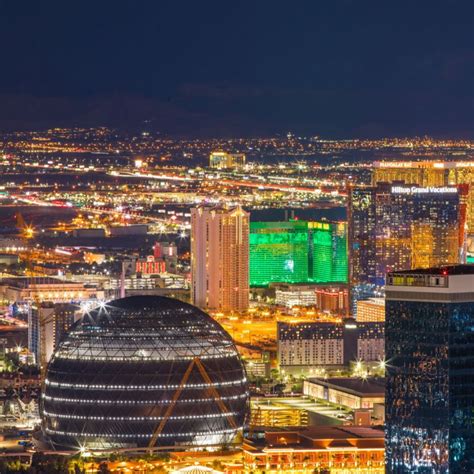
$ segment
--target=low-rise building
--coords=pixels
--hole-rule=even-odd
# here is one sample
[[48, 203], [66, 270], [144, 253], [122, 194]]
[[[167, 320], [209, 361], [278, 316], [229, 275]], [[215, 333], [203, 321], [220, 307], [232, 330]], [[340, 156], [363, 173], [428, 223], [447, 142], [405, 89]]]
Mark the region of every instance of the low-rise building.
[[316, 306], [317, 301], [316, 297], [316, 293], [314, 285], [295, 284], [283, 283], [279, 283], [277, 284], [272, 284], [275, 290], [275, 304], [291, 308], [294, 306]]
[[210, 154], [209, 161], [209, 167], [217, 169], [236, 169], [241, 168], [245, 165], [246, 159], [245, 154], [241, 153], [230, 153], [222, 151], [215, 151]]
[[265, 432], [263, 438], [246, 439], [243, 447], [245, 472], [264, 472], [268, 474], [287, 472], [306, 474], [317, 472], [331, 472], [331, 474], [347, 474], [351, 473], [366, 474], [384, 474], [385, 470], [384, 460], [385, 454], [383, 431], [372, 427], [354, 426], [323, 426], [294, 430], [274, 430]]
[[359, 323], [349, 317], [340, 322], [328, 322], [324, 321], [295, 323], [277, 322], [277, 355], [280, 368], [292, 373], [311, 373], [311, 369], [347, 366], [353, 361], [376, 362], [384, 359], [384, 323], [371, 322]]
[[0, 279], [0, 297], [10, 302], [50, 301], [55, 303], [62, 302], [82, 301], [92, 299], [102, 299], [104, 295], [96, 286], [87, 284], [82, 282], [69, 281], [50, 277], [19, 277], [17, 278], [8, 278]]
[[73, 231], [73, 236], [79, 238], [103, 238], [107, 235], [104, 228], [78, 228]]
[[282, 405], [277, 402], [273, 402], [270, 400], [253, 400], [251, 407], [250, 425], [258, 427], [279, 427], [302, 426], [308, 426], [308, 412], [305, 410]]
[[299, 306], [313, 306], [321, 311], [341, 315], [346, 315], [349, 307], [349, 302], [348, 289], [346, 285], [332, 285], [330, 286], [318, 284], [286, 283], [272, 283], [268, 286], [275, 292], [275, 303], [280, 306], [290, 307]]
[[358, 300], [356, 304], [357, 306], [357, 322], [385, 322], [385, 298], [371, 298], [366, 300]]
[[347, 286], [329, 286], [331, 287], [316, 288], [316, 306], [320, 311], [343, 315], [347, 315], [349, 310], [349, 291]]
[[110, 235], [111, 237], [126, 236], [135, 236], [146, 235], [148, 232], [148, 224], [134, 224], [127, 226], [113, 226], [109, 228]]
[[171, 273], [175, 273], [177, 269], [178, 261], [178, 253], [176, 244], [172, 242], [157, 242], [153, 248], [153, 255], [156, 260], [162, 260], [165, 264], [165, 271]]
[[24, 251], [28, 249], [28, 246], [23, 240], [14, 238], [0, 238], [0, 253], [16, 253]]
[[322, 399], [332, 403], [345, 406], [351, 409], [373, 408], [374, 404], [384, 403], [385, 397], [385, 379], [381, 378], [369, 378], [365, 379], [359, 378], [338, 377], [329, 379], [315, 378], [310, 378], [304, 381], [303, 386], [303, 394], [312, 398]]
[[14, 265], [19, 263], [19, 256], [16, 254], [5, 253], [1, 253], [0, 256], [0, 265], [11, 266], [9, 265]]
[[152, 255], [145, 258], [137, 259], [135, 263], [135, 269], [136, 273], [139, 273], [149, 275], [154, 275], [161, 274], [166, 272], [166, 264], [164, 260], [158, 259]]

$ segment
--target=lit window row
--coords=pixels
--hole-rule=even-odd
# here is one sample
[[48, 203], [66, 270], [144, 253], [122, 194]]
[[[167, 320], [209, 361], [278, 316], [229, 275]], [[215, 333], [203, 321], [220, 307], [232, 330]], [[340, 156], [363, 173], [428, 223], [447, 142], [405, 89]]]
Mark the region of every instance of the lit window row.
[[[105, 438], [109, 437], [114, 438], [151, 438], [154, 433], [140, 434], [116, 434], [98, 433], [76, 432], [69, 432], [50, 429], [46, 428], [46, 433], [51, 434], [81, 438], [87, 437], [98, 438]], [[236, 430], [232, 429], [226, 429], [224, 430], [214, 430], [210, 433], [206, 431], [196, 432], [160, 433], [157, 437], [168, 437], [172, 438], [193, 436], [198, 437], [223, 434], [234, 434]]]
[[[177, 389], [182, 386], [177, 384], [155, 385], [106, 385], [84, 384], [64, 383], [54, 382], [46, 379], [45, 384], [53, 387], [78, 389], [97, 390], [164, 390]], [[247, 381], [245, 377], [239, 380], [220, 382], [209, 384], [205, 383], [193, 384], [187, 384], [182, 387], [183, 389], [194, 388], [200, 388], [217, 387], [237, 385], [243, 384]]]
[[[160, 331], [153, 331], [153, 328], [144, 333], [143, 329], [135, 330], [131, 329], [127, 330], [130, 332], [123, 331], [119, 333], [115, 330], [111, 330], [97, 326], [98, 327], [94, 327], [94, 333], [101, 336], [108, 335], [112, 336], [114, 340], [126, 339], [130, 337], [133, 339], [138, 337], [141, 340], [154, 340], [157, 336], [159, 340], [165, 340], [174, 339], [177, 333], [178, 334], [185, 336], [189, 334], [201, 334], [206, 336], [206, 338], [211, 335], [217, 336], [222, 334], [220, 332], [213, 328], [195, 326], [169, 327], [160, 328]], [[72, 334], [74, 338], [80, 340], [89, 335], [91, 331], [81, 331], [79, 329]], [[151, 331], [153, 335], [149, 335]], [[183, 330], [185, 331], [183, 335]]]
[[[62, 350], [54, 356], [57, 359], [75, 360], [106, 361], [116, 361], [120, 362], [127, 361], [153, 362], [172, 361], [191, 360], [195, 358], [197, 354], [192, 354], [188, 356], [184, 355], [176, 358], [160, 357], [134, 356], [88, 356], [77, 354], [78, 355], [70, 354], [65, 354]], [[230, 351], [226, 354], [220, 354], [200, 355], [199, 358], [209, 360], [220, 359], [232, 357], [235, 357], [235, 353]]]
[[[173, 400], [113, 400], [93, 399], [85, 400], [87, 399], [72, 398], [56, 397], [43, 394], [42, 397], [44, 400], [58, 402], [89, 404], [125, 404], [134, 405], [138, 404], [149, 405], [153, 405], [164, 404], [169, 405]], [[199, 398], [195, 399], [179, 399], [174, 403], [196, 403], [215, 402], [214, 398]], [[224, 401], [229, 400], [235, 400], [249, 397], [249, 391], [243, 394], [231, 396], [223, 396], [219, 398]]]
[[[92, 416], [70, 415], [51, 413], [44, 411], [45, 415], [50, 417], [63, 419], [84, 420], [96, 420], [101, 421], [105, 420], [120, 421], [159, 421], [164, 419], [165, 417], [160, 416], [156, 417], [151, 416], [143, 417], [129, 417], [123, 416], [119, 417], [107, 416]], [[229, 416], [235, 416], [239, 414], [236, 412], [229, 412], [227, 413], [215, 413], [200, 415], [194, 415], [172, 416], [166, 418], [169, 420], [179, 420], [196, 419], [219, 418], [225, 418]]]

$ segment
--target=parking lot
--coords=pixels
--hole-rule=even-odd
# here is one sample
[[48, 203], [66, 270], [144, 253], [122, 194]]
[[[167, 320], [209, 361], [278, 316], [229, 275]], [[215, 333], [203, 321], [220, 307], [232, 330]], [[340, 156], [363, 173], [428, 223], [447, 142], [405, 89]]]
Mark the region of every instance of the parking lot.
[[346, 423], [351, 423], [353, 419], [353, 411], [322, 400], [314, 401], [306, 397], [281, 397], [273, 400], [291, 407], [306, 410], [309, 415], [309, 425], [338, 425]]

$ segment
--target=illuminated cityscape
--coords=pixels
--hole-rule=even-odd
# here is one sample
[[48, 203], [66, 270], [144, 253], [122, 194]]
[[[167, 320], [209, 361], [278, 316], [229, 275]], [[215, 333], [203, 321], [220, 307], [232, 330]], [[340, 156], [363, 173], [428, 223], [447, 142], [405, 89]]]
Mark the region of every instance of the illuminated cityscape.
[[[218, 139], [193, 141], [198, 150], [184, 160], [175, 151], [189, 146], [185, 140], [167, 140], [170, 153], [165, 161], [150, 149], [114, 152], [116, 136], [102, 128], [86, 131], [103, 155], [68, 149], [30, 153], [27, 147], [3, 145], [1, 207], [3, 225], [0, 246], [2, 317], [0, 353], [3, 409], [0, 415], [4, 466], [36, 464], [36, 452], [71, 469], [77, 464], [92, 473], [100, 469], [181, 472], [194, 468], [228, 473], [277, 472], [410, 472], [426, 468], [440, 471], [468, 465], [470, 432], [458, 415], [473, 406], [467, 398], [443, 418], [430, 421], [411, 412], [408, 403], [417, 404], [411, 381], [400, 383], [405, 362], [394, 353], [402, 342], [413, 352], [415, 332], [407, 321], [394, 340], [394, 325], [402, 324], [400, 284], [412, 274], [427, 275], [427, 268], [464, 264], [474, 258], [474, 237], [470, 230], [470, 182], [452, 179], [451, 170], [469, 170], [469, 161], [458, 162], [449, 150], [471, 154], [468, 142], [447, 145], [439, 140], [400, 142], [401, 153], [392, 141], [360, 144], [290, 136], [278, 142], [289, 157], [275, 159], [268, 141], [264, 151], [255, 152], [256, 139], [225, 143]], [[433, 344], [441, 321], [422, 294], [423, 281], [411, 278], [418, 297], [404, 313], [423, 319], [428, 312]], [[214, 149], [246, 154], [245, 164], [215, 167], [208, 161]], [[44, 137], [71, 136], [79, 144], [85, 131], [64, 130], [44, 132]], [[433, 154], [431, 161], [400, 160], [419, 147]], [[448, 394], [456, 394], [456, 375], [444, 384]], [[129, 145], [138, 148], [149, 136], [137, 136]], [[300, 151], [312, 141], [313, 155]], [[388, 158], [374, 160], [380, 147]], [[202, 317], [208, 329], [197, 329]], [[449, 157], [437, 159], [440, 148]], [[429, 368], [422, 363], [420, 378]], [[358, 153], [348, 162], [347, 153]], [[331, 150], [332, 162], [324, 157]]]
[[0, 80], [0, 474], [474, 474], [474, 222], [473, 5], [404, 5], [342, 1], [295, 4], [275, 2], [130, 2], [102, 0], [90, 8], [87, 4], [3, 2], [0, 23], [4, 68]]
[[[473, 237], [470, 231], [470, 184], [465, 174], [452, 172], [470, 169], [468, 161], [400, 161], [393, 145], [386, 145], [388, 161], [371, 161], [379, 142], [358, 147], [358, 158], [349, 164], [343, 156], [353, 145], [331, 141], [334, 163], [326, 163], [319, 155], [327, 143], [311, 156], [277, 161], [252, 153], [252, 139], [245, 145], [225, 148], [247, 156], [238, 166], [216, 166], [207, 161], [213, 147], [224, 148], [220, 140], [202, 141], [198, 158], [159, 160], [149, 151], [115, 153], [103, 148], [104, 158], [92, 165], [92, 155], [67, 149], [35, 153], [33, 163], [28, 149], [5, 147], [2, 165], [6, 177], [1, 193], [2, 218], [0, 295], [2, 302], [2, 446], [5, 463], [34, 464], [37, 452], [67, 466], [82, 465], [89, 473], [99, 469], [180, 472], [195, 466], [220, 472], [367, 472], [414, 472], [422, 468], [467, 472], [470, 433], [459, 414], [473, 407], [465, 396], [444, 418], [418, 417], [408, 404], [419, 404], [400, 377], [409, 377], [395, 352], [401, 343], [409, 346], [417, 333], [408, 323], [397, 333], [403, 297], [418, 306], [402, 310], [422, 320], [428, 314], [433, 345], [441, 320], [421, 295], [428, 268], [439, 267], [468, 276], [470, 267], [444, 267], [467, 262], [474, 257]], [[400, 294], [405, 279], [412, 281], [419, 301]], [[289, 155], [308, 139], [289, 137], [284, 145]], [[443, 385], [453, 398], [459, 387], [455, 374]], [[206, 311], [207, 332], [197, 328], [204, 314], [188, 302]], [[442, 142], [433, 141], [422, 146], [437, 153]], [[87, 132], [105, 141], [103, 128]], [[83, 132], [60, 131], [79, 140]], [[169, 140], [179, 149], [185, 142]], [[456, 314], [457, 309], [447, 308], [445, 314]], [[467, 143], [458, 143], [469, 154]]]

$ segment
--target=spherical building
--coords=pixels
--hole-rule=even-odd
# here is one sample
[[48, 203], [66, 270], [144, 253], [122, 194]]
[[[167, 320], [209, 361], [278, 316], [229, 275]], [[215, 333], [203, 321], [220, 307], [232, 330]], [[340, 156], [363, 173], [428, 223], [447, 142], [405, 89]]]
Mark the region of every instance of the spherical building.
[[230, 337], [223, 328], [202, 311], [188, 304], [168, 298], [151, 296], [134, 296], [113, 301], [88, 313], [73, 328], [57, 349], [48, 367], [42, 404], [43, 435], [54, 447], [76, 449], [82, 447], [93, 449], [106, 449], [129, 447], [168, 446], [189, 445], [202, 447], [220, 445], [231, 441], [243, 426], [248, 406], [248, 389], [242, 362]]

